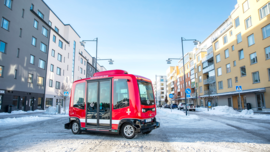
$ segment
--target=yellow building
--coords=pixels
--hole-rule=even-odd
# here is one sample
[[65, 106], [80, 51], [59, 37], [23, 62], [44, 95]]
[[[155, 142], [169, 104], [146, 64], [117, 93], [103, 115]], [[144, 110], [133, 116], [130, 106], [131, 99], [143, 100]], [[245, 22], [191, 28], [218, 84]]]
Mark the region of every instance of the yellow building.
[[[229, 105], [236, 109], [242, 109], [247, 108], [247, 103], [250, 103], [253, 110], [269, 111], [270, 107], [270, 32], [270, 0], [258, 0], [254, 1], [248, 0], [238, 0], [237, 4], [226, 22], [230, 23], [228, 27], [224, 30], [220, 28], [221, 34], [216, 37], [213, 42], [214, 57], [217, 87], [218, 105]], [[236, 86], [242, 86], [242, 91], [239, 98], [239, 92], [236, 91]]]

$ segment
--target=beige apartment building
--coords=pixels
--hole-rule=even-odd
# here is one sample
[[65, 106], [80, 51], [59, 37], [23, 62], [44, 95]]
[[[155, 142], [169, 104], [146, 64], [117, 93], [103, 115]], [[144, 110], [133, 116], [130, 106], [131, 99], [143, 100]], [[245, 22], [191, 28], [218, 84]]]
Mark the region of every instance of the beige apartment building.
[[[200, 44], [196, 46], [192, 52], [194, 56], [193, 60], [187, 63], [190, 67], [190, 77], [192, 93], [191, 98], [196, 106], [207, 106], [210, 101], [212, 106], [221, 106], [225, 105], [230, 106], [237, 110], [251, 108], [255, 111], [270, 111], [270, 0], [265, 1], [261, 0], [257, 1], [243, 0], [238, 0], [238, 2], [228, 18], [212, 33]], [[236, 86], [242, 86], [242, 91], [240, 92], [236, 90]], [[180, 71], [180, 93], [182, 76]], [[172, 70], [167, 70], [167, 74], [171, 76], [173, 74], [168, 72]], [[185, 64], [184, 68], [188, 69], [186, 63]]]

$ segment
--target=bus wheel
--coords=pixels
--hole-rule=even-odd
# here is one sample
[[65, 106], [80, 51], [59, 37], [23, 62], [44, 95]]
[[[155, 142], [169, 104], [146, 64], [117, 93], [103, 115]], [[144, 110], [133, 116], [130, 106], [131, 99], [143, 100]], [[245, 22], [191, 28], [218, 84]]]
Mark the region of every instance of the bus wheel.
[[143, 134], [148, 134], [152, 132], [150, 131], [146, 131], [148, 132], [144, 132]]
[[79, 124], [77, 121], [74, 121], [72, 124], [71, 131], [72, 129], [73, 134], [80, 134], [81, 132]]
[[134, 138], [136, 136], [135, 129], [131, 124], [124, 124], [122, 128], [121, 129], [121, 133], [125, 138], [130, 139]]

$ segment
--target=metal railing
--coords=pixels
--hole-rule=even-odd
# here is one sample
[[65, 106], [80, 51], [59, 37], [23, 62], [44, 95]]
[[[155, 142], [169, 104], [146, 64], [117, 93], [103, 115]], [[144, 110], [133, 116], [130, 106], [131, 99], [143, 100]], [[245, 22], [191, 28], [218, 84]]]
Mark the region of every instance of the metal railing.
[[210, 64], [212, 65], [208, 65], [208, 67], [204, 69], [203, 68], [203, 73], [204, 73], [208, 72], [214, 69], [214, 64]]
[[205, 90], [204, 93], [204, 95], [207, 95], [216, 94], [216, 91], [214, 90]]
[[196, 93], [192, 93], [191, 95], [192, 97], [196, 97]]
[[204, 80], [204, 84], [208, 84], [213, 83], [216, 81], [215, 78], [216, 77], [209, 77], [209, 78]]
[[195, 88], [195, 83], [191, 83], [191, 88]]

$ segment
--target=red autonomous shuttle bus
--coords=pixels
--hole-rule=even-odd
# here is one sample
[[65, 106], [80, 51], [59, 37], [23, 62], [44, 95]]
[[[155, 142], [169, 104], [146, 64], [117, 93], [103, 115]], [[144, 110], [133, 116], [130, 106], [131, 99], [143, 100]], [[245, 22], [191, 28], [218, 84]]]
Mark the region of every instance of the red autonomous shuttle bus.
[[154, 129], [159, 128], [160, 123], [156, 121], [156, 107], [151, 80], [140, 76], [129, 74], [125, 71], [121, 70], [110, 70], [101, 72], [95, 73], [93, 77], [84, 79], [78, 80], [73, 83], [70, 99], [69, 112], [69, 123], [65, 124], [65, 129], [71, 129], [74, 134], [78, 134], [82, 131], [99, 131], [104, 132], [121, 133], [126, 138], [131, 139], [135, 137], [137, 133], [149, 134]]

